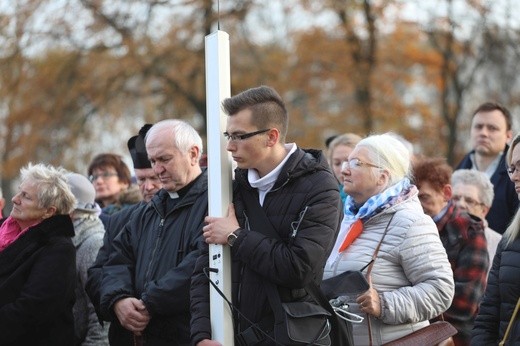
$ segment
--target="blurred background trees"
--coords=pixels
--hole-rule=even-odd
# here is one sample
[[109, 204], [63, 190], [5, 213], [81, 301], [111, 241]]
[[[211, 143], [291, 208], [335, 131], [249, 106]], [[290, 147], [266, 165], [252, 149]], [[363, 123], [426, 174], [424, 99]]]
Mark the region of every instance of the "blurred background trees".
[[49, 162], [84, 174], [91, 157], [102, 152], [114, 152], [127, 156], [126, 141], [145, 123], [172, 117], [186, 119], [205, 135], [205, 104], [204, 38], [219, 27], [230, 34], [232, 94], [263, 83], [275, 87], [287, 102], [291, 118], [288, 139], [304, 147], [323, 148], [327, 136], [344, 132], [369, 133], [392, 131], [399, 133], [412, 142], [420, 154], [445, 156], [455, 165], [467, 148], [471, 111], [487, 99], [502, 102], [516, 114], [520, 104], [517, 61], [520, 51], [519, 20], [513, 16], [520, 8], [515, 0], [378, 0], [275, 0], [267, 2], [256, 0], [232, 0], [219, 3], [209, 0], [0, 0], [0, 170], [1, 186], [7, 199], [19, 168], [29, 162]]

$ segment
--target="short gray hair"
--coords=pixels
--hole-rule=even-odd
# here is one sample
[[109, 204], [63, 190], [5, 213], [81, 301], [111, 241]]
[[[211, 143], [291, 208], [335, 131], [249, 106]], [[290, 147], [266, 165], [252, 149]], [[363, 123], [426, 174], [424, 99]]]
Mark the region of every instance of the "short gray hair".
[[395, 184], [406, 177], [411, 179], [411, 169], [410, 152], [403, 143], [390, 134], [382, 134], [378, 135], [371, 135], [361, 140], [355, 147], [366, 147], [369, 151], [370, 160], [376, 165], [388, 171], [390, 176], [389, 187]]
[[173, 145], [182, 152], [187, 152], [194, 146], [199, 148], [199, 160], [203, 152], [203, 144], [202, 139], [196, 130], [191, 125], [184, 121], [176, 119], [167, 119], [156, 123], [149, 129], [145, 137], [145, 144], [151, 136], [155, 136], [157, 133], [166, 129], [170, 130], [170, 134], [173, 139]]
[[55, 167], [50, 165], [29, 163], [27, 166], [23, 167], [20, 171], [21, 182], [23, 182], [30, 179], [36, 183], [37, 191], [38, 206], [41, 208], [48, 208], [54, 206], [56, 209], [56, 214], [70, 214], [74, 209], [76, 202], [76, 200], [70, 189], [65, 176], [68, 172], [61, 167]]
[[462, 184], [475, 186], [478, 191], [480, 201], [487, 207], [491, 207], [493, 201], [494, 195], [494, 188], [488, 176], [484, 173], [476, 170], [468, 169], [459, 169], [454, 172], [451, 177], [451, 185], [454, 186], [458, 184]]

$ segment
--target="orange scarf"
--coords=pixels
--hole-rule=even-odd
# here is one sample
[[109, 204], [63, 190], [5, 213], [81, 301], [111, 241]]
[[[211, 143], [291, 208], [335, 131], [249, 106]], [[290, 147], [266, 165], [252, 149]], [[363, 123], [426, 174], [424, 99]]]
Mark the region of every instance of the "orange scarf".
[[356, 238], [362, 233], [363, 229], [363, 223], [361, 219], [357, 219], [350, 227], [350, 228], [342, 244], [339, 249], [339, 252], [343, 252], [349, 245], [353, 243]]

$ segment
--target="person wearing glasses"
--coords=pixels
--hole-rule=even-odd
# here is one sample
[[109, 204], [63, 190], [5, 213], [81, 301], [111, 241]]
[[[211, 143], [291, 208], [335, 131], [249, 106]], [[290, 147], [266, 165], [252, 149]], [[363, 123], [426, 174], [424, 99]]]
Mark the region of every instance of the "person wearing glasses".
[[74, 225], [69, 215], [74, 209], [76, 200], [67, 183], [66, 176], [67, 172], [63, 168], [40, 164], [29, 164], [20, 170], [20, 184], [17, 192], [12, 199], [13, 206], [9, 216], [0, 220], [0, 345], [5, 346], [30, 345], [43, 345], [66, 346], [75, 345], [73, 307], [75, 300], [76, 271], [75, 248], [72, 241], [74, 234]]
[[[472, 333], [471, 345], [496, 345], [503, 340], [520, 297], [520, 210], [517, 210], [516, 214], [505, 232], [496, 252], [488, 278], [487, 286], [479, 310]], [[516, 134], [506, 155], [507, 170], [518, 199], [520, 199], [520, 134]], [[505, 345], [520, 345], [520, 319], [517, 314], [516, 319], [512, 321], [510, 331]]]
[[[353, 323], [354, 345], [380, 345], [405, 336], [430, 324], [429, 320], [445, 311], [451, 304], [454, 292], [453, 273], [432, 218], [424, 214], [418, 198], [418, 190], [411, 182], [411, 171], [410, 152], [403, 143], [390, 134], [368, 136], [359, 142], [342, 165], [343, 187], [347, 195], [341, 228], [325, 267], [324, 279], [331, 279], [347, 271], [362, 271], [371, 287], [360, 295], [347, 294], [343, 297], [349, 306], [349, 312], [365, 317], [362, 323]], [[348, 293], [350, 282], [345, 282], [345, 292]], [[374, 261], [368, 265], [375, 255]]]
[[416, 184], [419, 190], [419, 198], [426, 214], [432, 217], [436, 224], [441, 241], [445, 248], [454, 274], [455, 288], [455, 294], [452, 305], [443, 315], [444, 320], [449, 322], [459, 331], [453, 338], [456, 345], [468, 345], [471, 337], [471, 331], [478, 309], [478, 305], [485, 289], [489, 264], [489, 257], [483, 223], [481, 219], [462, 210], [452, 200], [453, 193], [450, 181], [452, 170], [444, 158], [423, 158], [416, 161], [413, 168]]
[[141, 200], [141, 196], [137, 187], [132, 184], [130, 170], [120, 155], [109, 153], [103, 153], [94, 157], [88, 168], [88, 176], [96, 191], [96, 201], [102, 209], [101, 219], [106, 223], [106, 215], [110, 215], [126, 207], [137, 203]]
[[[503, 236], [489, 227], [485, 218], [492, 204], [494, 196], [493, 186], [486, 174], [477, 170], [463, 169], [454, 171], [451, 177], [452, 195], [452, 200], [460, 209], [480, 218], [483, 222], [485, 227], [485, 233], [489, 257], [491, 263], [495, 255], [497, 246]], [[491, 267], [491, 264], [488, 268], [488, 274]]]
[[[221, 244], [231, 247], [232, 264], [231, 275], [233, 284], [231, 302], [240, 313], [234, 313], [235, 345], [273, 345], [282, 338], [288, 340], [287, 329], [274, 326], [279, 316], [273, 312], [280, 309], [282, 303], [309, 299], [305, 288], [312, 280], [317, 286], [321, 281], [324, 264], [336, 235], [340, 217], [341, 203], [336, 180], [321, 150], [303, 150], [294, 143], [286, 143], [289, 117], [284, 101], [272, 87], [262, 86], [246, 90], [223, 101], [223, 109], [228, 114], [225, 137], [228, 141], [227, 148], [236, 164], [233, 198], [227, 217], [207, 217], [203, 231], [206, 244]], [[199, 346], [220, 344], [212, 339], [209, 306], [209, 283], [203, 269], [208, 266], [207, 245], [204, 254], [199, 258], [192, 282], [192, 325], [192, 343]], [[292, 345], [296, 343], [288, 341], [282, 344]], [[264, 214], [265, 224], [259, 217]]]
[[513, 136], [512, 127], [512, 117], [510, 111], [502, 105], [494, 102], [487, 102], [480, 105], [473, 113], [470, 135], [472, 148], [455, 169], [474, 169], [485, 173], [490, 179], [494, 187], [494, 200], [486, 218], [490, 227], [498, 233], [503, 234], [519, 206], [519, 202], [514, 192], [513, 185], [509, 178], [506, 170], [505, 157], [508, 147], [508, 143]]

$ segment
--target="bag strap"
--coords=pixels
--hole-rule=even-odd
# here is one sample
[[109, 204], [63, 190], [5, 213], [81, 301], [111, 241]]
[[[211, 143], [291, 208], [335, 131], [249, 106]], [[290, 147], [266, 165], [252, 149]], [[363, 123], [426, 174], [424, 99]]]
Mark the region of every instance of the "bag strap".
[[[258, 226], [257, 230], [267, 236], [276, 239], [282, 239], [274, 229], [270, 221], [267, 217], [259, 202], [252, 193], [247, 192], [242, 189], [241, 194], [245, 204], [248, 209], [251, 224]], [[264, 281], [264, 286], [266, 289], [268, 298], [275, 315], [275, 321], [283, 321], [284, 315], [283, 309], [281, 305], [281, 300], [276, 285], [270, 282]], [[329, 312], [332, 316], [336, 316], [334, 310], [321, 290], [315, 282], [311, 281], [305, 288], [308, 294], [321, 306]], [[332, 317], [331, 322], [334, 326], [336, 319]]]
[[241, 189], [241, 194], [247, 209], [249, 211], [248, 216], [252, 225], [257, 225], [255, 230], [271, 238], [281, 239], [279, 235], [275, 230], [270, 221], [267, 217], [256, 196], [252, 192]]
[[[277, 239], [281, 239], [279, 235], [275, 230], [260, 204], [257, 197], [250, 191], [245, 191], [242, 188], [240, 192], [248, 212], [249, 221], [255, 228], [255, 230], [271, 238]], [[264, 280], [263, 283], [269, 302], [275, 318], [275, 325], [284, 322], [284, 311], [281, 304], [282, 304], [280, 296], [276, 285], [269, 281]]]
[[376, 258], [381, 246], [384, 239], [388, 231], [390, 224], [393, 219], [395, 215], [395, 213], [393, 213], [388, 223], [387, 224], [381, 239], [376, 247], [376, 248], [372, 256], [371, 262], [370, 263], [368, 267], [366, 276], [368, 277], [370, 274], [373, 266], [375, 262]]
[[[394, 212], [391, 216], [391, 217], [386, 226], [380, 241], [379, 242], [372, 256], [372, 258], [368, 267], [366, 277], [368, 278], [370, 275], [377, 256], [383, 241], [388, 231], [391, 222], [395, 215], [395, 213]], [[367, 312], [367, 324], [369, 340], [369, 345], [372, 346], [373, 342], [372, 336], [371, 319], [369, 314]]]
[[504, 346], [508, 338], [514, 321], [518, 312], [520, 305], [520, 296], [519, 299], [518, 298], [517, 303], [513, 313], [507, 327], [506, 331], [502, 340], [499, 344], [499, 346]]

